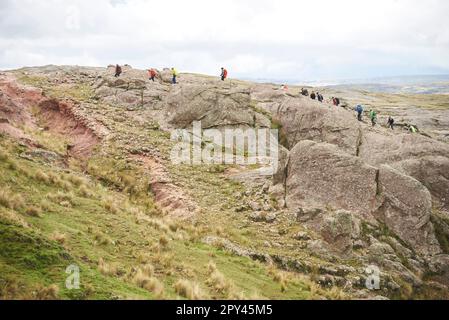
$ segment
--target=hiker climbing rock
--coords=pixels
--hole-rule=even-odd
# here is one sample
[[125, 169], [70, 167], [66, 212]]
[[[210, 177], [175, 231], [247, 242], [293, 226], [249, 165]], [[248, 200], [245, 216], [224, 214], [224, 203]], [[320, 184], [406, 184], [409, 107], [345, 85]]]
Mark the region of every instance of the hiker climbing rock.
[[362, 105], [357, 105], [355, 109], [356, 113], [357, 111], [358, 116], [358, 120], [361, 121], [362, 121], [362, 117], [364, 109], [363, 109]]
[[221, 68], [222, 72], [221, 73], [221, 80], [224, 81], [226, 80], [228, 76], [228, 72], [227, 69], [223, 68]]
[[122, 75], [122, 70], [121, 66], [117, 64], [115, 70], [115, 77], [120, 77], [121, 73]]
[[153, 69], [148, 70], [149, 76], [149, 80], [155, 82], [155, 77], [156, 79], [157, 74], [156, 70], [152, 68]]
[[339, 98], [333, 97], [332, 98], [332, 103], [334, 106], [338, 106], [340, 105], [340, 101]]
[[316, 100], [316, 95], [313, 91], [310, 96], [310, 97], [312, 100]]
[[416, 127], [412, 125], [410, 125], [409, 130], [411, 133], [417, 133], [418, 131]]
[[390, 116], [387, 123], [388, 127], [392, 129], [393, 130], [394, 130], [394, 126], [395, 122], [394, 118], [393, 118]]
[[171, 69], [171, 70], [173, 78], [172, 77], [172, 82], [173, 84], [177, 84], [178, 71], [174, 68]]
[[370, 111], [370, 117], [373, 128], [377, 123], [377, 112], [373, 110]]

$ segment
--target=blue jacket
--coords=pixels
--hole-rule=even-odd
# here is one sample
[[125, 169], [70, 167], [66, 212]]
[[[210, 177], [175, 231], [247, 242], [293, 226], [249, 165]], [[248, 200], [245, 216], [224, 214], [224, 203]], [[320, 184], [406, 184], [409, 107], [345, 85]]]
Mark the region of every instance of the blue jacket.
[[363, 107], [360, 105], [358, 105], [355, 110], [359, 113], [362, 113], [363, 111]]

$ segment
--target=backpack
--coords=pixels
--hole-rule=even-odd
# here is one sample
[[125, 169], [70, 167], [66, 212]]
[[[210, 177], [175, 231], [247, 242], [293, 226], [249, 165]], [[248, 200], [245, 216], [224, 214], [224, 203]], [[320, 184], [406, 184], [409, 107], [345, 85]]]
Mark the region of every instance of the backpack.
[[227, 78], [228, 76], [228, 71], [225, 69], [223, 73], [224, 78]]

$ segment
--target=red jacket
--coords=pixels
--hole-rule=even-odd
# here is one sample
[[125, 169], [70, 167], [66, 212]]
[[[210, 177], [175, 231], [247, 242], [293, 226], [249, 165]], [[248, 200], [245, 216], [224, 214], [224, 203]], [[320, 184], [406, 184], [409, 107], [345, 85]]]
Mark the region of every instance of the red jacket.
[[155, 70], [153, 69], [151, 69], [147, 72], [149, 72], [150, 77], [156, 77], [157, 74]]

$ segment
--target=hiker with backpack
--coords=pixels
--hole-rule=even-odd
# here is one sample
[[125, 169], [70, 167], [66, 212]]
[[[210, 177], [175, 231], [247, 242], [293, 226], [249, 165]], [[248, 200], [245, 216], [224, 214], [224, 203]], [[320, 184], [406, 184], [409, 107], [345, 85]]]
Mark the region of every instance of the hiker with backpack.
[[120, 77], [121, 73], [122, 75], [122, 70], [121, 66], [117, 64], [115, 70], [115, 76], [116, 78]]
[[316, 100], [316, 95], [313, 91], [310, 96], [310, 97], [312, 100]]
[[373, 128], [377, 123], [377, 112], [373, 110], [370, 111], [370, 117]]
[[226, 80], [228, 76], [228, 72], [227, 69], [223, 68], [221, 68], [222, 72], [221, 73], [221, 80], [224, 81]]
[[388, 127], [392, 129], [393, 130], [394, 130], [394, 126], [395, 122], [394, 118], [393, 118], [390, 116], [387, 123]]
[[301, 91], [301, 95], [304, 96], [309, 96], [309, 93], [307, 89], [302, 88]]
[[318, 91], [317, 96], [317, 100], [322, 103], [324, 100], [324, 98]]
[[362, 121], [362, 117], [364, 109], [363, 109], [362, 105], [357, 105], [355, 109], [355, 111], [357, 112], [358, 118], [357, 116], [358, 120], [358, 121]]
[[155, 77], [156, 79], [157, 74], [156, 70], [152, 68], [153, 69], [148, 70], [149, 76], [149, 80], [155, 82]]
[[174, 68], [171, 69], [171, 70], [173, 78], [172, 79], [172, 84], [175, 84], [173, 85], [177, 84], [178, 71]]

